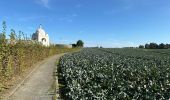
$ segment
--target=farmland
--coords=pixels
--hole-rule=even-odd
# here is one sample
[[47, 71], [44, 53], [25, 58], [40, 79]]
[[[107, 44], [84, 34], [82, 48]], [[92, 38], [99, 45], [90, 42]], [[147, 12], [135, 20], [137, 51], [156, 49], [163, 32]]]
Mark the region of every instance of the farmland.
[[165, 50], [161, 50], [139, 49], [113, 49], [91, 48], [87, 48], [78, 52], [66, 55], [61, 58], [59, 62], [59, 67], [61, 71], [62, 76], [65, 82], [65, 93], [68, 98], [74, 100], [95, 100], [93, 99], [99, 100], [103, 100], [126, 99], [147, 99], [151, 100], [156, 99], [170, 99], [170, 49]]

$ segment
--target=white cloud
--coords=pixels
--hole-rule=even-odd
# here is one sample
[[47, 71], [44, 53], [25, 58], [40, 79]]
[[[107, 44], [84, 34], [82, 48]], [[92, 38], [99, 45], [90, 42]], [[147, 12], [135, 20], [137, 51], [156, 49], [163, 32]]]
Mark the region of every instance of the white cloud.
[[49, 0], [36, 0], [37, 3], [42, 6], [46, 8], [50, 8], [49, 2], [51, 1]]

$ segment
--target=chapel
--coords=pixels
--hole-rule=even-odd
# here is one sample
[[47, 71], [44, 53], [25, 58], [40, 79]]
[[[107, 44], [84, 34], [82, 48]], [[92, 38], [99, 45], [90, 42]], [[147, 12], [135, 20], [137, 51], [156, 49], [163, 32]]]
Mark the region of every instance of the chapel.
[[33, 40], [37, 41], [41, 43], [45, 46], [49, 46], [50, 45], [49, 40], [49, 36], [48, 35], [42, 27], [42, 25], [40, 25], [38, 29], [37, 29], [35, 33], [34, 32], [32, 36], [32, 40]]

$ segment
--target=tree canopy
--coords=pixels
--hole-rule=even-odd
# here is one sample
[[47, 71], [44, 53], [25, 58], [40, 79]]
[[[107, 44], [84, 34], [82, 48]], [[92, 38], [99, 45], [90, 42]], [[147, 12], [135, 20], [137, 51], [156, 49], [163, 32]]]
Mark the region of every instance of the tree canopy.
[[150, 44], [145, 44], [145, 46], [141, 45], [140, 44], [139, 48], [152, 49], [166, 49], [170, 48], [170, 44], [166, 44], [162, 43], [161, 44], [153, 43], [148, 43]]
[[78, 40], [76, 45], [78, 46], [76, 47], [83, 47], [84, 46], [84, 42], [82, 40]]

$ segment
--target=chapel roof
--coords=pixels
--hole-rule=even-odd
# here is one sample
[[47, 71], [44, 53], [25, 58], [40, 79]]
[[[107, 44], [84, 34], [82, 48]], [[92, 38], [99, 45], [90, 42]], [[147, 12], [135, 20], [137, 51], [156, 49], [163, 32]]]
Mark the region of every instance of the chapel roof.
[[43, 30], [41, 23], [39, 27], [36, 31], [37, 35], [39, 32], [40, 34], [45, 36], [46, 35], [47, 35], [44, 29]]

